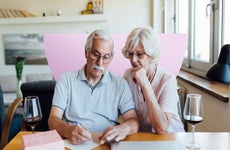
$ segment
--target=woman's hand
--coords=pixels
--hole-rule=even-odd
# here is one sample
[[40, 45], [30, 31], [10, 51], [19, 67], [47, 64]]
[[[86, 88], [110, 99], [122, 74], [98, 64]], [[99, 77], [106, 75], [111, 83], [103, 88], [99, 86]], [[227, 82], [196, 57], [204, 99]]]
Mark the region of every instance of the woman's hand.
[[140, 86], [144, 86], [148, 80], [145, 68], [137, 67], [136, 67], [131, 70], [131, 71], [134, 81], [140, 85]]

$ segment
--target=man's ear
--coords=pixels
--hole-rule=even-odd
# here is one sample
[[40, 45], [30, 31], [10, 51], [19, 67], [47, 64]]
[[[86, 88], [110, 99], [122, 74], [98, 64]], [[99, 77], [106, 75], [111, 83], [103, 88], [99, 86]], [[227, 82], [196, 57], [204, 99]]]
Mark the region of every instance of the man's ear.
[[85, 55], [86, 59], [88, 56], [88, 52], [89, 51], [85, 50]]

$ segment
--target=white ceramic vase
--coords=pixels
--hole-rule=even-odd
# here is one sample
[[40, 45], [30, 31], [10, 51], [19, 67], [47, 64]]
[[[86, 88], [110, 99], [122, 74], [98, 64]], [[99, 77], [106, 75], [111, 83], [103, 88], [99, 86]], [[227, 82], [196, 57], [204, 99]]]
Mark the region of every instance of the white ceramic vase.
[[17, 85], [16, 90], [16, 96], [17, 98], [21, 98], [22, 97], [22, 93], [20, 88], [22, 83], [22, 80], [17, 80], [17, 84], [16, 87]]

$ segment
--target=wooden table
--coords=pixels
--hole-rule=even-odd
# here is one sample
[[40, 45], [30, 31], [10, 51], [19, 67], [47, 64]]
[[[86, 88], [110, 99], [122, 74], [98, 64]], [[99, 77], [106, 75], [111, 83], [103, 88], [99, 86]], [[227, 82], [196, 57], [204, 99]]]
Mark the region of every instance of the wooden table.
[[[195, 135], [195, 140], [200, 144], [202, 148], [201, 150], [230, 150], [230, 132], [196, 132]], [[127, 141], [170, 141], [175, 140], [182, 144], [182, 145], [186, 145], [191, 139], [191, 133], [189, 132], [181, 133], [177, 133], [173, 134], [173, 133], [161, 135], [158, 135], [150, 133], [141, 133], [141, 132], [129, 136], [124, 140]], [[9, 142], [3, 150], [22, 150], [22, 145], [21, 136], [25, 134], [31, 134], [31, 132], [21, 131]], [[98, 147], [94, 148], [94, 150], [110, 150], [110, 146], [109, 144], [105, 144]]]

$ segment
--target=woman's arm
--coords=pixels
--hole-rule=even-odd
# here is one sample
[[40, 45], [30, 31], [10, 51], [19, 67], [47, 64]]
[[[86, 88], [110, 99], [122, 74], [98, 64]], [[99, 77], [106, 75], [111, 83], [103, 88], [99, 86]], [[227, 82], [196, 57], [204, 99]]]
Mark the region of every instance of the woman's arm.
[[147, 76], [146, 71], [144, 68], [140, 68], [136, 70], [133, 70], [133, 73], [132, 71], [133, 76], [136, 80], [137, 84], [141, 87], [142, 93], [146, 102], [149, 116], [152, 126], [155, 130], [157, 134], [164, 134], [167, 130], [170, 124], [171, 114], [169, 113], [163, 112], [159, 104], [152, 87], [150, 82]]

